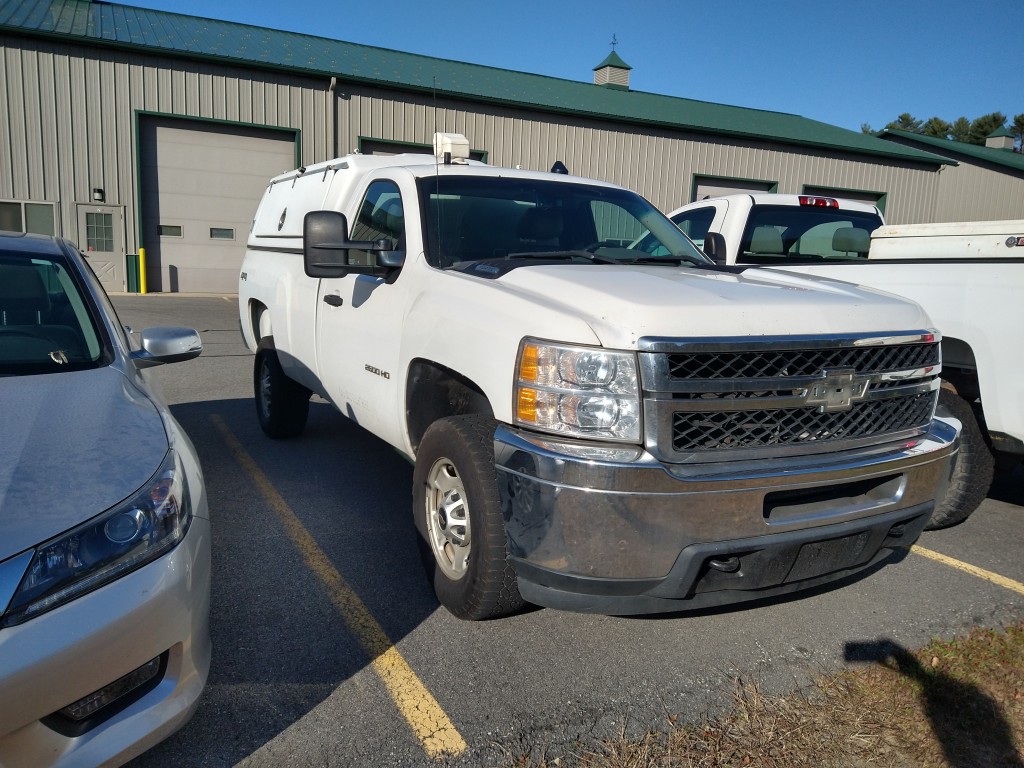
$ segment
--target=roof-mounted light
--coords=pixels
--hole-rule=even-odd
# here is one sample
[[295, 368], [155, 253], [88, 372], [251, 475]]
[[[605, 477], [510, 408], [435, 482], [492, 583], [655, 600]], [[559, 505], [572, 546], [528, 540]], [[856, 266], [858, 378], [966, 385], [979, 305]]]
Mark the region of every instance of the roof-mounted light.
[[454, 164], [467, 164], [470, 155], [468, 139], [464, 135], [456, 133], [435, 133], [433, 145], [435, 157], [446, 165]]
[[837, 199], [833, 198], [814, 196], [801, 195], [799, 198], [799, 205], [804, 206], [835, 208], [839, 209], [839, 203]]

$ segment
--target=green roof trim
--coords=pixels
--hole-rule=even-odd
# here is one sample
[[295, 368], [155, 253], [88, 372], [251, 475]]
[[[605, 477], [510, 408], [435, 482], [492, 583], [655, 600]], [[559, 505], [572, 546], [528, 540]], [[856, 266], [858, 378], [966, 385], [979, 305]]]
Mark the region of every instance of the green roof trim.
[[594, 67], [594, 71], [607, 67], [612, 67], [622, 69], [630, 70], [633, 68], [629, 65], [613, 50], [601, 63]]
[[844, 152], [930, 166], [950, 162], [940, 157], [861, 133], [791, 114], [732, 106], [616, 88], [408, 53], [291, 32], [91, 0], [0, 0], [0, 32], [87, 44], [317, 76], [398, 89], [630, 124], [813, 148], [828, 152]]
[[885, 129], [878, 134], [883, 138], [888, 136], [914, 142], [954, 156], [988, 162], [1017, 171], [1024, 171], [1024, 154], [1005, 149], [1000, 149], [928, 136], [911, 132], [894, 129]]

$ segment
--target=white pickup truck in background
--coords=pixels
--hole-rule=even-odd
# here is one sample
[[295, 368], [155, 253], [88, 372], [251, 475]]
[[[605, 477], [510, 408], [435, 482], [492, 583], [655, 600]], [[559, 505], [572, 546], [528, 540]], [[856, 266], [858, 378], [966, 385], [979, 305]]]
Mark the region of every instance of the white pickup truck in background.
[[669, 216], [691, 239], [721, 264], [778, 267], [791, 271], [843, 280], [905, 296], [922, 305], [941, 333], [944, 389], [940, 405], [964, 422], [963, 444], [949, 494], [932, 519], [930, 527], [950, 525], [965, 519], [985, 497], [992, 479], [994, 463], [1010, 468], [1024, 458], [1024, 346], [1016, 335], [1024, 329], [1024, 221], [961, 222], [937, 224], [885, 225], [877, 207], [865, 203], [817, 196], [759, 193], [703, 199], [675, 210]]
[[[941, 341], [921, 307], [903, 299], [845, 284], [767, 270], [718, 268], [645, 199], [619, 186], [553, 173], [496, 168], [469, 161], [465, 137], [439, 135], [434, 155], [348, 156], [274, 177], [255, 215], [238, 283], [240, 323], [254, 362], [256, 414], [264, 432], [272, 438], [295, 437], [304, 429], [313, 392], [413, 461], [413, 518], [439, 602], [460, 618], [482, 619], [515, 612], [525, 601], [558, 608], [619, 614], [698, 608], [778, 595], [821, 584], [894, 560], [917, 539], [948, 483], [959, 442], [959, 423], [935, 416]], [[646, 230], [660, 252], [657, 256], [629, 247]]]

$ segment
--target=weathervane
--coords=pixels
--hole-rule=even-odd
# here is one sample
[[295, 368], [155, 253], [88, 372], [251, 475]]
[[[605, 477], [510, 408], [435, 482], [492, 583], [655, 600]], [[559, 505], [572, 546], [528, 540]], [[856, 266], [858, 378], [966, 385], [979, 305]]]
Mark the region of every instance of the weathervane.
[[617, 39], [615, 34], [613, 32], [613, 36], [611, 42], [611, 46], [613, 50], [614, 51], [617, 45]]

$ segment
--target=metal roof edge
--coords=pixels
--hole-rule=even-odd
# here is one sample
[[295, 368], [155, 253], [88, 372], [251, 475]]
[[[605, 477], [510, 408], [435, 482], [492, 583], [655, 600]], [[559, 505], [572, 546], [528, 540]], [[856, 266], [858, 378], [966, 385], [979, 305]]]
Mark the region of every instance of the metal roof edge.
[[[919, 134], [912, 132], [895, 129], [883, 129], [876, 134], [884, 140], [889, 136], [915, 142], [963, 156], [970, 159], [995, 164], [1019, 172], [1024, 170], [1024, 154], [1003, 149], [996, 149], [989, 147]], [[953, 164], [960, 165], [957, 161], [950, 159]]]
[[[957, 165], [956, 161], [931, 152], [890, 142], [885, 143], [900, 147], [899, 151], [876, 147], [860, 147], [853, 144], [773, 133], [757, 132], [664, 118], [644, 117], [639, 109], [620, 109], [618, 113], [562, 105], [492, 96], [470, 90], [457, 90], [434, 84], [428, 85], [402, 80], [387, 80], [348, 73], [332, 72], [328, 69], [312, 69], [295, 64], [259, 60], [148, 43], [135, 43], [123, 40], [0, 23], [0, 31], [23, 37], [32, 37], [89, 46], [246, 67], [252, 69], [304, 75], [313, 78], [337, 77], [341, 81], [398, 91], [430, 94], [480, 103], [497, 104], [552, 114], [573, 115], [626, 125], [640, 125], [691, 133], [747, 139], [790, 146], [800, 146], [869, 157], [882, 157], [911, 164], [938, 165]], [[273, 29], [240, 23], [110, 3], [103, 4], [117, 8], [190, 20], [199, 20], [257, 31], [261, 34], [281, 34], [322, 41], [327, 44], [380, 52], [405, 58], [435, 62], [441, 65], [463, 67], [492, 72], [498, 77], [512, 75], [574, 88], [595, 88], [606, 94], [614, 92], [591, 83], [505, 69], [370, 46], [295, 32]], [[627, 98], [644, 98], [668, 108], [691, 105], [699, 109], [737, 110], [745, 113], [798, 120], [810, 127], [818, 125], [829, 131], [847, 131], [840, 127], [790, 113], [729, 105], [641, 91], [613, 91]]]

